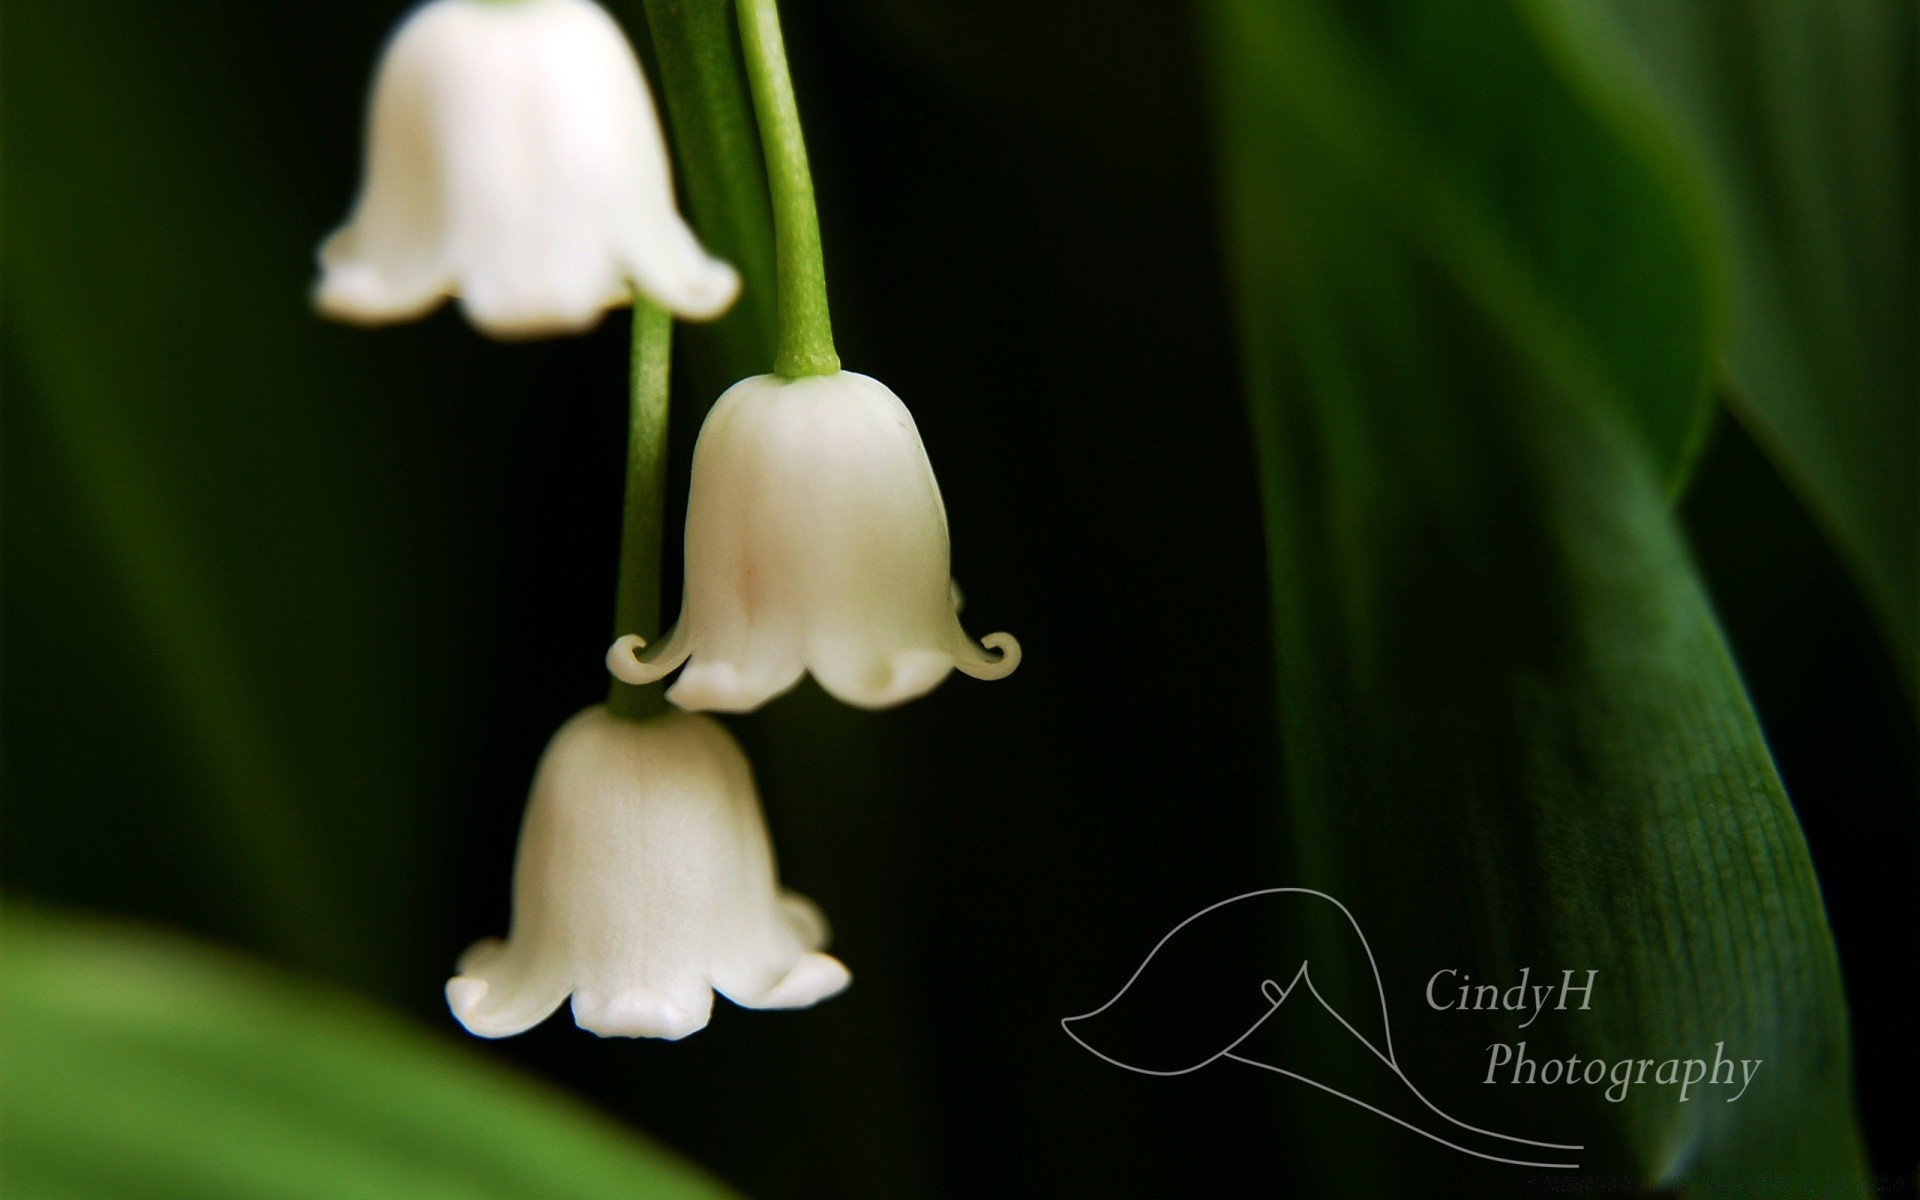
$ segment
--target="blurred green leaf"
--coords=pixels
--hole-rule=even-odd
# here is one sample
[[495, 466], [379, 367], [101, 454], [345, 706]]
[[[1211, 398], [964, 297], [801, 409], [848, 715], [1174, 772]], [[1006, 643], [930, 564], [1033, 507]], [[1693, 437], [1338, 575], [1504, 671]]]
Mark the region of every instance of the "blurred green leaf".
[[[741, 299], [713, 328], [712, 337], [735, 377], [763, 372], [771, 368], [774, 324], [774, 276], [771, 208], [755, 123], [739, 53], [732, 0], [629, 0], [627, 10], [645, 12], [645, 28], [655, 52], [659, 81], [688, 207], [709, 251], [735, 264], [744, 279]], [[700, 412], [714, 397], [700, 399]]]
[[1706, 339], [1716, 320], [1713, 279], [1699, 248], [1708, 234], [1704, 204], [1679, 174], [1683, 162], [1652, 111], [1594, 57], [1593, 32], [1572, 20], [1581, 11], [1544, 0], [1510, 5], [1420, 3], [1363, 7], [1348, 18], [1362, 36], [1380, 39], [1377, 58], [1353, 46], [1326, 45], [1326, 56], [1289, 59], [1293, 121], [1353, 187], [1363, 188], [1394, 226], [1413, 236], [1473, 301], [1494, 312], [1562, 373], [1590, 379], [1616, 407], [1671, 495], [1680, 490], [1713, 412]]
[[368, 1003], [168, 933], [13, 907], [6, 911], [3, 946], [5, 1070], [4, 1174], [8, 1195], [16, 1197], [508, 1197], [722, 1197], [731, 1193], [701, 1173], [559, 1093], [427, 1035]]
[[[33, 586], [9, 590], [10, 630], [26, 634], [9, 664], [9, 700], [89, 712], [93, 718], [7, 747], [9, 785], [34, 802], [15, 805], [15, 885], [58, 897], [103, 884], [85, 866], [119, 838], [158, 840], [166, 852], [123, 904], [175, 903], [195, 917], [338, 976], [389, 984], [421, 957], [419, 926], [391, 919], [437, 882], [413, 853], [426, 819], [449, 717], [418, 663], [451, 612], [444, 546], [425, 532], [450, 496], [434, 487], [419, 428], [446, 419], [417, 374], [382, 366], [367, 334], [326, 325], [307, 311], [314, 245], [328, 218], [305, 212], [285, 171], [300, 133], [246, 102], [251, 59], [232, 50], [234, 15], [195, 5], [155, 9], [90, 1], [9, 11], [6, 41], [5, 294], [9, 462], [30, 465], [8, 473], [8, 572]], [[21, 525], [71, 521], [70, 540], [44, 540]], [[77, 563], [93, 565], [98, 580], [76, 581]], [[339, 179], [341, 211], [352, 181]]]
[[[1563, 1049], [1603, 1059], [1687, 1056], [1723, 1043], [1778, 1073], [1738, 1104], [1686, 1104], [1646, 1091], [1609, 1104], [1590, 1089], [1515, 1089], [1510, 1123], [1586, 1146], [1581, 1165], [1641, 1186], [1685, 1187], [1690, 1194], [1802, 1194], [1815, 1175], [1824, 1195], [1863, 1194], [1837, 964], [1808, 853], [1736, 671], [1665, 502], [1698, 429], [1712, 326], [1707, 242], [1678, 160], [1631, 97], [1598, 86], [1615, 51], [1578, 7], [1514, 0], [1373, 5], [1215, 0], [1211, 25], [1247, 367], [1266, 488], [1284, 750], [1301, 880], [1347, 900], [1376, 945], [1390, 995], [1412, 997], [1438, 966], [1511, 983], [1520, 969], [1600, 971], [1595, 1011], [1566, 1022]], [[1478, 1079], [1489, 1042], [1517, 1036], [1495, 1019], [1409, 1011], [1400, 1040], [1429, 1054], [1429, 1077]], [[1347, 1145], [1332, 1172], [1369, 1160]]]
[[1916, 141], [1916, 8], [1906, 0], [1616, 0], [1615, 7], [1660, 90], [1687, 128], [1709, 174], [1727, 244], [1732, 326], [1723, 352], [1735, 410], [1829, 530], [1879, 621], [1910, 697], [1920, 697], [1920, 377], [1920, 271], [1913, 221], [1920, 202], [1920, 141]]

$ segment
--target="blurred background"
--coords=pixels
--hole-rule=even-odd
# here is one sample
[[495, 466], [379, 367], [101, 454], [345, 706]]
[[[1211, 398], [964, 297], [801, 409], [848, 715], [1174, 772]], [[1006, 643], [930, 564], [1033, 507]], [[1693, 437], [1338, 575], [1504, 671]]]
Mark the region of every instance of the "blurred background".
[[[757, 1196], [1266, 1193], [1328, 1180], [1349, 1120], [1250, 1069], [1153, 1080], [1112, 1069], [1063, 1036], [1060, 1019], [1101, 1005], [1166, 929], [1217, 899], [1296, 881], [1296, 824], [1286, 803], [1262, 498], [1227, 244], [1207, 21], [1184, 4], [831, 0], [787, 6], [787, 37], [814, 164], [842, 360], [887, 382], [912, 406], [946, 494], [969, 629], [1011, 629], [1027, 659], [1004, 683], [952, 680], [923, 702], [874, 716], [835, 706], [811, 686], [731, 725], [755, 760], [785, 880], [824, 908], [855, 986], [817, 1010], [767, 1016], [720, 1006], [712, 1027], [682, 1044], [593, 1039], [561, 1017], [503, 1044], [468, 1039], [446, 1013], [440, 986], [469, 941], [505, 930], [514, 841], [533, 762], [555, 727], [604, 692], [624, 445], [627, 323], [622, 313], [585, 338], [506, 346], [477, 337], [452, 311], [374, 334], [322, 322], [307, 307], [317, 241], [343, 219], [359, 179], [364, 93], [396, 5], [70, 2], [7, 9], [4, 51], [4, 514], [4, 885], [27, 929], [66, 909], [185, 932], [395, 1013], [438, 1053], [510, 1064]], [[1753, 702], [1818, 872], [1849, 1003], [1855, 1106], [1873, 1176], [1888, 1195], [1910, 1191], [1920, 1138], [1913, 1091], [1917, 736], [1895, 653], [1827, 527], [1740, 420], [1711, 416], [1676, 518]], [[1914, 161], [1913, 5], [1840, 5], [1864, 28], [1892, 31], [1866, 99], [1896, 98], [1871, 157], [1910, 232]], [[713, 331], [686, 330], [677, 345], [675, 503], [701, 411], [737, 371]], [[1464, 1176], [1449, 1151], [1405, 1135], [1385, 1194], [1498, 1194], [1533, 1187], [1518, 1173]], [[1618, 78], [1657, 96], [1632, 5], [1619, 5]], [[1912, 341], [1891, 366], [1912, 470]], [[82, 1195], [151, 1194], [107, 1164]], [[1714, 5], [1727, 29], [1801, 5]], [[1470, 85], [1477, 46], [1432, 46]], [[6, 1072], [13, 1113], [33, 1103], [24, 1067]], [[84, 1085], [109, 1090], [122, 1061], [100, 1055]], [[1389, 25], [1397, 6], [1366, 3], [1346, 18]], [[17, 1012], [4, 1030], [11, 1059], [33, 1028]], [[1913, 282], [1912, 236], [1884, 250]], [[639, 38], [639, 4], [612, 7]], [[1868, 254], [1836, 243], [1837, 271]], [[121, 938], [89, 922], [62, 936]]]

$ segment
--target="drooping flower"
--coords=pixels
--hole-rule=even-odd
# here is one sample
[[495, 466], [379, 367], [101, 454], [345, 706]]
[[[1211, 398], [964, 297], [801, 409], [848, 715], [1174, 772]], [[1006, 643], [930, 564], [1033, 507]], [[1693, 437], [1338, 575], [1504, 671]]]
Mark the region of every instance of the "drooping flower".
[[631, 633], [617, 640], [607, 655], [610, 671], [629, 684], [648, 684], [687, 663], [667, 697], [685, 710], [748, 711], [792, 687], [808, 669], [836, 698], [864, 708], [883, 708], [923, 695], [955, 669], [979, 679], [998, 679], [1020, 663], [1020, 646], [1008, 633], [993, 633], [976, 645], [960, 625], [958, 593], [950, 578], [949, 536], [944, 503], [914, 421], [894, 392], [868, 376], [842, 371], [794, 379], [758, 375], [735, 384], [715, 403], [699, 435], [693, 464], [685, 543], [685, 591], [681, 617], [667, 637], [650, 649]]
[[316, 302], [327, 316], [366, 325], [417, 318], [454, 294], [475, 326], [498, 337], [534, 336], [582, 330], [631, 297], [634, 286], [682, 318], [711, 318], [726, 310], [740, 290], [737, 272], [705, 252], [676, 209], [665, 143], [639, 63], [616, 23], [592, 0], [429, 0], [405, 18], [384, 52], [372, 91], [364, 185], [348, 223], [322, 244]]
[[577, 1025], [603, 1036], [684, 1037], [708, 1024], [714, 990], [746, 1008], [803, 1008], [842, 990], [851, 979], [843, 963], [820, 951], [828, 935], [823, 917], [805, 897], [781, 890], [749, 763], [733, 738], [710, 717], [673, 712], [635, 723], [595, 706], [576, 715], [553, 737], [538, 767], [522, 830], [514, 877], [512, 926], [508, 939], [482, 939], [464, 954], [445, 990], [451, 1011], [470, 1032], [487, 1038], [515, 1035], [542, 1021], [570, 996]]

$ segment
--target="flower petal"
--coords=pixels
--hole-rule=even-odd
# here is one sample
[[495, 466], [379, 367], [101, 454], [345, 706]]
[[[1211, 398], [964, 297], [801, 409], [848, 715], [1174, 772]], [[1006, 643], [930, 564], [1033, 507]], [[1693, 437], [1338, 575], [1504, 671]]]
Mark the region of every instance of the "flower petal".
[[756, 996], [743, 996], [728, 992], [728, 998], [743, 1007], [766, 1010], [804, 1008], [837, 994], [851, 983], [850, 971], [835, 957], [815, 951], [805, 955], [772, 987]]
[[592, 0], [429, 0], [403, 21], [382, 57], [370, 106], [365, 182], [349, 222], [323, 245], [316, 304], [327, 315], [367, 325], [414, 318], [456, 293], [471, 323], [495, 337], [520, 338], [582, 331], [596, 324], [607, 308], [628, 304], [635, 286], [678, 315], [704, 320], [722, 313], [739, 293], [738, 273], [706, 253], [677, 210], [665, 140], [638, 61], [615, 21]]
[[696, 450], [686, 523], [686, 598], [674, 637], [685, 635], [688, 666], [667, 695], [684, 710], [749, 711], [784, 691], [809, 669], [828, 692], [847, 703], [877, 710], [906, 702], [936, 687], [955, 667], [978, 678], [1001, 678], [1019, 664], [1019, 645], [1007, 634], [995, 634], [984, 648], [969, 641], [957, 621], [958, 590], [950, 576], [948, 530], [940, 492], [911, 415], [890, 389], [863, 374], [842, 372], [791, 380], [766, 375], [742, 380], [723, 395], [707, 416]]
[[710, 718], [671, 712], [636, 723], [595, 707], [578, 714], [555, 735], [536, 773], [515, 867], [513, 924], [509, 939], [476, 942], [446, 987], [449, 1007], [473, 1033], [494, 1038], [520, 1032], [548, 1016], [571, 992], [576, 1023], [602, 1036], [684, 1037], [708, 1024], [715, 991], [756, 1004], [771, 995], [785, 1008], [810, 1002], [845, 987], [845, 967], [805, 964], [825, 941], [825, 922], [806, 900], [780, 889], [750, 766], [730, 734]]
[[956, 669], [971, 677], [983, 680], [997, 680], [1011, 674], [1019, 665], [1022, 659], [1022, 650], [1018, 641], [1010, 633], [1000, 632], [986, 635], [976, 648], [962, 632], [963, 650], [955, 655], [954, 665]]
[[704, 990], [702, 1005], [690, 1010], [643, 986], [626, 988], [609, 998], [596, 992], [575, 991], [572, 1001], [572, 1011], [578, 1027], [603, 1036], [649, 1037], [678, 1040], [704, 1028], [710, 1021], [712, 993]]
[[677, 624], [664, 641], [649, 649], [644, 639], [634, 634], [621, 635], [610, 647], [605, 658], [607, 669], [621, 681], [637, 686], [645, 686], [661, 679], [685, 662], [688, 652], [688, 641], [682, 625]]
[[459, 973], [446, 984], [446, 996], [453, 1015], [471, 1032], [480, 1037], [497, 1038], [519, 1034], [546, 1019], [567, 998], [568, 986], [558, 979], [523, 969], [499, 939], [483, 939], [468, 950], [460, 960]]

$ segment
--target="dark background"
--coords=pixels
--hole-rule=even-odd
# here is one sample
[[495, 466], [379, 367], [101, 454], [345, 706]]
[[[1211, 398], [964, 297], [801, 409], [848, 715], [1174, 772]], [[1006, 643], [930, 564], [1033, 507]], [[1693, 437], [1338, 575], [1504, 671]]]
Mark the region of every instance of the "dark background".
[[[1216, 899], [1289, 881], [1275, 761], [1262, 533], [1219, 242], [1204, 91], [1182, 5], [791, 4], [787, 34], [814, 164], [842, 360], [890, 384], [912, 407], [945, 491], [970, 630], [1015, 632], [1027, 659], [1006, 682], [951, 681], [925, 701], [877, 716], [836, 707], [811, 686], [732, 726], [754, 755], [786, 881], [822, 904], [857, 982], [847, 994], [805, 1014], [759, 1015], [721, 1006], [710, 1029], [682, 1044], [594, 1040], [560, 1017], [524, 1037], [485, 1048], [582, 1092], [756, 1195], [1240, 1194], [1285, 1189], [1290, 1149], [1309, 1137], [1284, 1081], [1225, 1064], [1176, 1080], [1123, 1074], [1071, 1043], [1058, 1020], [1102, 1004], [1165, 929]], [[453, 312], [374, 335], [323, 323], [306, 309], [314, 245], [342, 218], [358, 178], [363, 91], [394, 6], [87, 3], [9, 10], [5, 70], [8, 303], [4, 371], [5, 879], [12, 894], [171, 922], [375, 994], [458, 1038], [439, 991], [456, 954], [476, 936], [502, 932], [517, 823], [533, 761], [553, 728], [603, 690], [624, 429], [625, 317], [582, 339], [504, 347], [475, 336]], [[1910, 1179], [1914, 1160], [1915, 726], [1867, 615], [1819, 532], [1738, 425], [1721, 419], [1682, 513], [1812, 847], [1847, 976], [1862, 1116], [1878, 1172]], [[679, 341], [674, 492], [679, 494], [698, 414], [726, 380], [699, 331]]]

